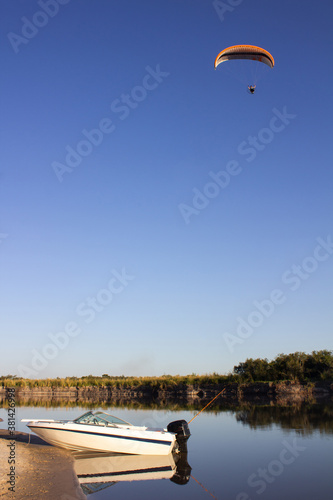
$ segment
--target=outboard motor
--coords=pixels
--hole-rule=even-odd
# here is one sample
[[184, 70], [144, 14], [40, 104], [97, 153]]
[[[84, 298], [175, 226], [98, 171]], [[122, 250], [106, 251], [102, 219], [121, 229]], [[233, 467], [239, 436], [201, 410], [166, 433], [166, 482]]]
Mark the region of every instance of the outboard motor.
[[168, 432], [175, 433], [178, 443], [183, 443], [187, 441], [191, 434], [190, 431], [188, 424], [185, 420], [178, 420], [172, 422], [168, 424], [167, 429]]

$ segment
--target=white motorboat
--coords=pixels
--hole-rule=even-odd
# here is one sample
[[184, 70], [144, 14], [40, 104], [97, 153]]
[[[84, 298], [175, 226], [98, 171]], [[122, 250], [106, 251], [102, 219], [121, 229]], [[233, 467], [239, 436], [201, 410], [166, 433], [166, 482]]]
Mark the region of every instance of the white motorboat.
[[135, 426], [119, 418], [100, 411], [90, 411], [74, 420], [36, 420], [22, 419], [31, 430], [45, 441], [53, 445], [72, 450], [81, 451], [91, 450], [105, 452], [145, 455], [166, 455], [179, 448], [178, 444], [187, 440], [191, 436], [186, 420], [171, 422], [166, 429], [151, 428], [143, 426]]

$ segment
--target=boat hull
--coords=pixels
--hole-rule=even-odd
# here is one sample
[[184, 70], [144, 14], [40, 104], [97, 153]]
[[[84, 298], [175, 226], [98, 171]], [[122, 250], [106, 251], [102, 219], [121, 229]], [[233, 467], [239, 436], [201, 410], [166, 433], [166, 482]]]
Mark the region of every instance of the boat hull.
[[27, 425], [34, 433], [50, 444], [66, 449], [80, 451], [95, 451], [119, 453], [139, 455], [167, 455], [173, 451], [176, 443], [176, 436], [166, 431], [148, 430], [145, 428], [133, 428], [123, 429], [102, 427], [97, 431], [88, 425], [79, 425], [71, 423], [65, 423], [45, 422], [40, 423], [36, 422], [31, 422]]

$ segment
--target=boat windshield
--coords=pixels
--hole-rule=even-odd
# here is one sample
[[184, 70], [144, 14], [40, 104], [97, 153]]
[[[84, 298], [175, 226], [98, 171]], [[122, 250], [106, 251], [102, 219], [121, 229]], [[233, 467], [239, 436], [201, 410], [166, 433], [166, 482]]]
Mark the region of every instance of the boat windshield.
[[97, 412], [94, 414], [99, 416], [98, 417], [103, 419], [105, 420], [109, 423], [114, 424], [131, 425], [133, 425], [119, 418], [103, 412]]
[[121, 419], [108, 414], [103, 412], [88, 412], [74, 420], [75, 423], [87, 424], [100, 425], [113, 425], [117, 424], [126, 425], [133, 425]]

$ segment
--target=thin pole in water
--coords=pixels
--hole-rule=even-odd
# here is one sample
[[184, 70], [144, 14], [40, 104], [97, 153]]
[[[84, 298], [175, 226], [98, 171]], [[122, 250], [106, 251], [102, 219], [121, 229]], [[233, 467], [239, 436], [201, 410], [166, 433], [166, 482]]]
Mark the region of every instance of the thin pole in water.
[[202, 412], [216, 399], [219, 395], [223, 393], [226, 388], [226, 387], [216, 395], [210, 402], [195, 415], [188, 423], [189, 424]]
[[191, 478], [195, 480], [197, 484], [201, 486], [210, 496], [216, 500], [217, 500], [217, 497], [216, 497], [202, 484], [191, 474]]

